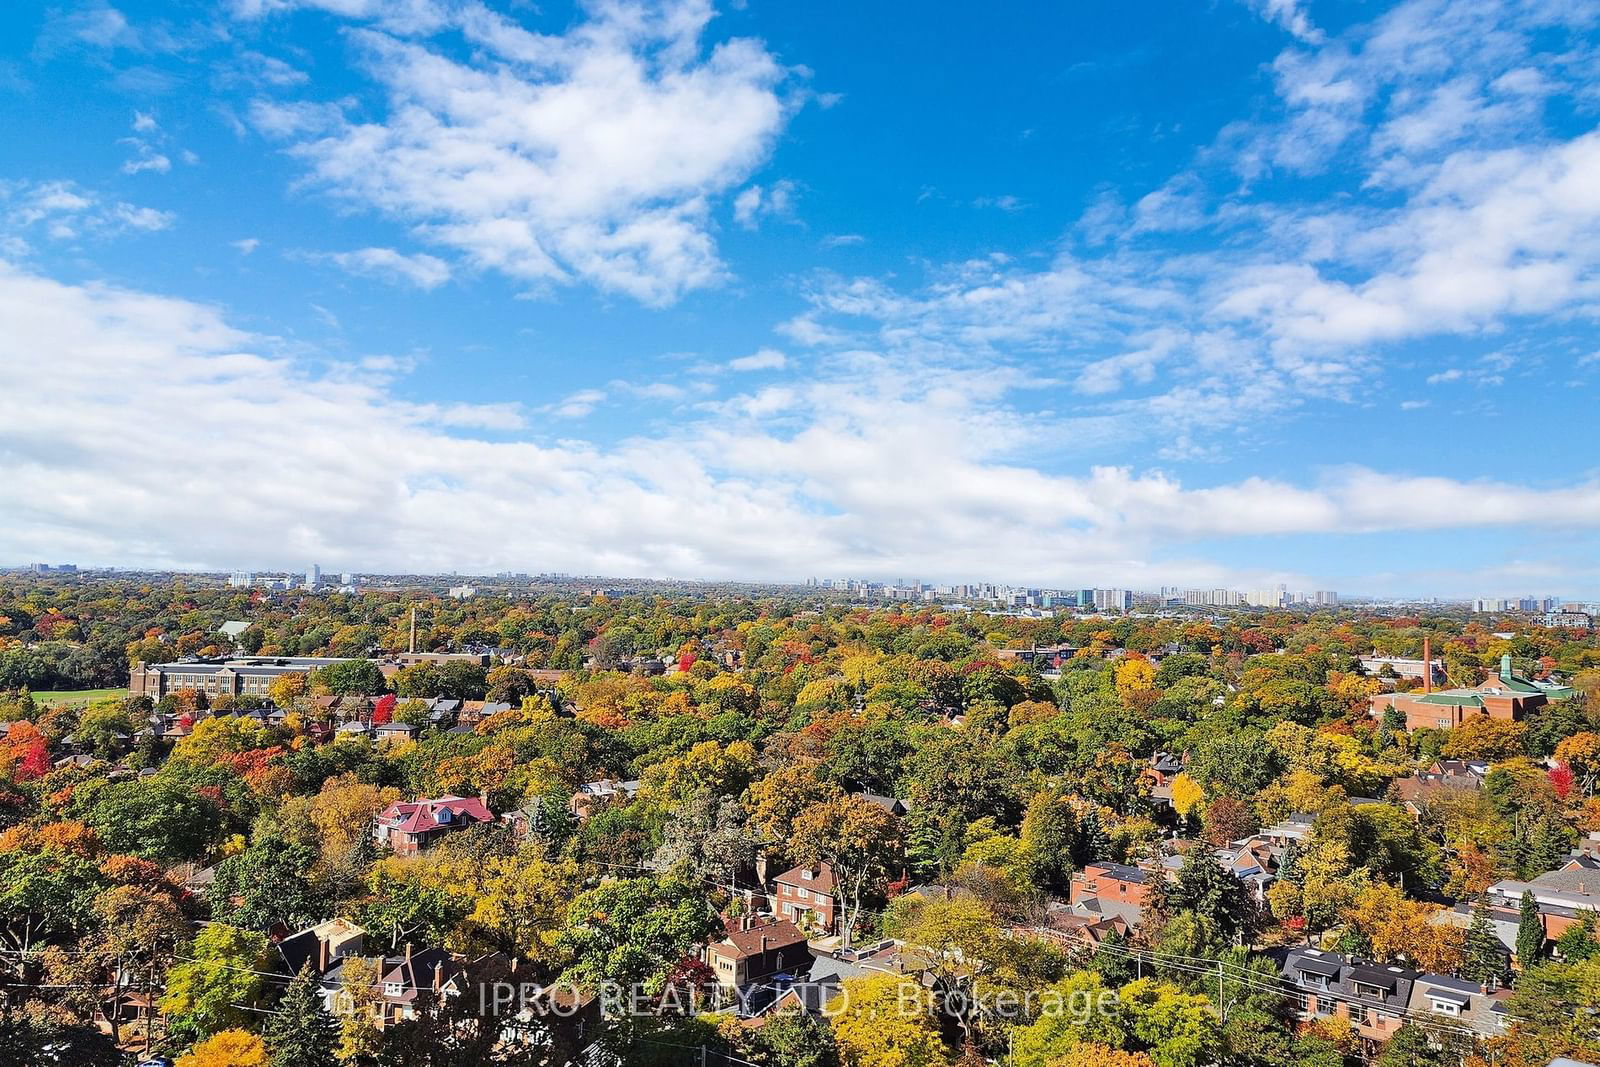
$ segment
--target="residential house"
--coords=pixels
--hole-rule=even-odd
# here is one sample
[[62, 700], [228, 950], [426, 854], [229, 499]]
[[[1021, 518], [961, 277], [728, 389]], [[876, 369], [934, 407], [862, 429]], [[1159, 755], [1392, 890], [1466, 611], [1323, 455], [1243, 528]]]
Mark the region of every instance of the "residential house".
[[387, 747], [396, 746], [415, 739], [418, 733], [418, 729], [415, 725], [408, 723], [391, 721], [372, 728], [371, 733], [381, 747]]
[[1480, 984], [1451, 976], [1423, 973], [1416, 978], [1408, 1007], [1413, 1016], [1433, 1015], [1439, 1017], [1441, 1022], [1468, 1026], [1482, 1037], [1489, 1038], [1504, 1034], [1508, 1027], [1507, 1005], [1511, 994], [1509, 990], [1501, 989], [1490, 991]]
[[1283, 969], [1283, 980], [1301, 999], [1303, 1020], [1332, 1017], [1347, 1020], [1358, 1035], [1370, 1041], [1386, 1042], [1403, 1024], [1420, 972], [1399, 965], [1366, 963], [1347, 958], [1340, 953], [1306, 947], [1296, 947], [1287, 952]]
[[641, 784], [639, 780], [623, 781], [602, 779], [581, 785], [569, 800], [568, 810], [581, 821], [585, 821], [611, 805], [628, 803], [639, 791]]
[[741, 989], [753, 983], [761, 982], [780, 974], [806, 973], [810, 969], [811, 959], [805, 936], [793, 922], [768, 916], [746, 915], [726, 920], [722, 937], [709, 942], [703, 952], [703, 959], [714, 971], [720, 984], [730, 989]]
[[828, 934], [838, 933], [840, 917], [834, 875], [830, 864], [823, 863], [815, 867], [800, 865], [773, 878], [773, 895], [774, 909], [777, 915], [799, 925], [809, 926]]
[[1170, 807], [1172, 798], [1171, 788], [1173, 779], [1184, 770], [1183, 757], [1163, 752], [1157, 752], [1150, 759], [1149, 763], [1141, 772], [1142, 777], [1150, 783], [1150, 794], [1153, 801], [1158, 807]]
[[[374, 1025], [381, 1029], [417, 1015], [419, 1004], [429, 994], [444, 996], [458, 995], [465, 989], [466, 967], [462, 960], [440, 947], [416, 951], [408, 943], [400, 954], [369, 955], [370, 943], [363, 928], [344, 919], [336, 918], [287, 937], [277, 945], [285, 970], [293, 975], [307, 969], [317, 980], [327, 1011], [342, 1016], [366, 1011]], [[371, 965], [377, 980], [369, 987], [352, 986], [349, 964], [358, 960]]]
[[901, 799], [864, 791], [855, 795], [860, 798], [879, 807], [898, 818], [906, 815], [910, 807], [909, 802]]
[[1072, 876], [1069, 886], [1069, 906], [1074, 914], [1094, 920], [1118, 918], [1130, 928], [1137, 928], [1142, 920], [1143, 909], [1148, 895], [1148, 882], [1161, 875], [1137, 867], [1107, 862], [1089, 864]]
[[374, 818], [373, 829], [375, 839], [381, 844], [388, 845], [397, 856], [414, 855], [430, 847], [445, 835], [477, 825], [492, 822], [494, 817], [480, 799], [447, 796], [441, 798], [392, 803]]

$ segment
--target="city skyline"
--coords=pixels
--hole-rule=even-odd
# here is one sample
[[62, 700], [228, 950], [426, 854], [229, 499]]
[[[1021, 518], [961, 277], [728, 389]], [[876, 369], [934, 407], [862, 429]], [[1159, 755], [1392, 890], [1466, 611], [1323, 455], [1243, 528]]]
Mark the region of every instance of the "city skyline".
[[465, 1], [231, 0], [214, 4], [82, 1], [1, 12], [0, 87], [8, 136], [0, 141], [0, 556], [222, 571], [249, 559], [437, 573], [480, 567], [771, 581], [837, 573], [965, 575], [1003, 566], [1034, 583], [1367, 590], [1467, 598], [1540, 588], [1600, 599], [1600, 472], [1592, 445], [1600, 281], [1600, 25], [1592, 11], [1556, 4], [1419, 0], [1364, 6], [1253, 0], [1064, 11], [1040, 5], [999, 20], [950, 3], [928, 6], [914, 25], [875, 9], [666, 0], [530, 7]]
[[[645, 582], [765, 586], [852, 593], [893, 600], [999, 600], [1027, 596], [1029, 607], [1084, 607], [1097, 610], [1135, 598], [1155, 601], [1157, 607], [1338, 607], [1349, 604], [1414, 603], [1462, 604], [1476, 613], [1544, 613], [1561, 611], [1565, 607], [1592, 609], [1600, 602], [1579, 596], [1501, 590], [1498, 595], [1437, 593], [1409, 595], [1367, 590], [1353, 592], [1319, 588], [1296, 589], [1282, 582], [1266, 588], [1246, 589], [1223, 586], [1205, 588], [1177, 585], [1123, 588], [1019, 579], [949, 579], [930, 581], [865, 575], [772, 579], [461, 569], [445, 572], [341, 571], [324, 574], [319, 564], [281, 567], [168, 570], [117, 565], [37, 562], [25, 565], [0, 563], [0, 572], [22, 570], [41, 575], [90, 577], [123, 573], [168, 573], [177, 575], [224, 576], [231, 587], [250, 588], [264, 584], [284, 589], [329, 590], [361, 585], [363, 579], [415, 578], [441, 580], [463, 578], [515, 583]], [[1041, 595], [1054, 603], [1035, 603]], [[922, 594], [919, 598], [903, 596], [907, 592]]]

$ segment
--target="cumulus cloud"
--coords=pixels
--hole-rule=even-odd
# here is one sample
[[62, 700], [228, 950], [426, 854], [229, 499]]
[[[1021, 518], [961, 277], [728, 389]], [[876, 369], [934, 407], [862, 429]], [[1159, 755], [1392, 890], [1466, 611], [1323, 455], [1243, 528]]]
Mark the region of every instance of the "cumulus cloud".
[[[369, 74], [386, 92], [388, 107], [376, 119], [353, 119], [338, 105], [262, 101], [251, 111], [258, 129], [289, 140], [314, 181], [343, 197], [408, 223], [424, 239], [458, 251], [475, 265], [535, 284], [585, 281], [656, 306], [671, 303], [686, 291], [714, 284], [726, 274], [710, 231], [710, 204], [745, 180], [766, 157], [788, 114], [779, 88], [787, 73], [759, 41], [733, 38], [702, 48], [710, 6], [698, 0], [600, 4], [564, 35], [538, 35], [474, 2], [457, 6], [411, 5], [403, 35], [390, 5], [325, 0], [316, 5], [350, 18], [381, 18], [388, 29], [362, 28], [349, 32]], [[472, 44], [472, 59], [458, 59], [423, 35], [447, 27]], [[788, 197], [776, 185], [750, 211], [774, 210]], [[256, 10], [289, 5], [258, 2]]]
[[[999, 558], [1018, 573], [1049, 581], [1089, 569], [1127, 581], [1215, 574], [1215, 567], [1183, 561], [1184, 545], [1196, 540], [1269, 535], [1551, 524], [1582, 530], [1600, 527], [1600, 485], [1587, 483], [1547, 489], [1350, 469], [1305, 486], [1258, 478], [1195, 488], [1157, 471], [1101, 466], [1079, 475], [1050, 475], [1004, 458], [1032, 437], [1026, 418], [995, 416], [995, 389], [970, 372], [948, 371], [910, 382], [887, 360], [844, 379], [789, 386], [777, 408], [723, 409], [656, 435], [641, 434], [605, 447], [572, 440], [538, 441], [515, 403], [419, 405], [397, 395], [393, 363], [319, 371], [231, 324], [216, 308], [103, 285], [71, 285], [5, 265], [0, 270], [0, 372], [0, 443], [9, 476], [0, 483], [0, 555], [15, 559], [46, 555], [154, 564], [220, 566], [317, 558], [394, 569], [441, 570], [510, 564], [612, 573], [776, 577], [913, 568], [926, 574], [988, 573]], [[176, 481], [146, 458], [170, 449], [175, 427], [183, 430], [185, 477]], [[579, 406], [604, 399], [594, 391], [561, 402]]]

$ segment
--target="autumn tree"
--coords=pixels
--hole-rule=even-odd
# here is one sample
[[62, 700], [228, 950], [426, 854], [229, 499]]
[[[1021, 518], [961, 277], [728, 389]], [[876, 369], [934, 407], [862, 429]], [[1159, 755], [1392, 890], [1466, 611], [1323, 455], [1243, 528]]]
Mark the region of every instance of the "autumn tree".
[[182, 960], [169, 970], [166, 993], [160, 1000], [160, 1009], [170, 1017], [173, 1032], [201, 1037], [246, 1023], [249, 1008], [255, 1004], [267, 989], [261, 973], [266, 965], [266, 938], [262, 935], [216, 922], [200, 928]]
[[899, 849], [899, 829], [896, 818], [882, 808], [858, 796], [850, 795], [813, 805], [795, 819], [789, 849], [801, 863], [830, 865], [843, 910], [842, 932], [846, 945], [850, 944], [864, 898], [887, 873]]
[[220, 1032], [196, 1044], [191, 1051], [179, 1057], [176, 1062], [176, 1067], [267, 1067], [268, 1062], [266, 1050], [261, 1038], [242, 1029], [228, 1029]]
[[914, 980], [897, 974], [878, 974], [844, 979], [840, 999], [828, 1007], [842, 1067], [935, 1067], [946, 1062], [946, 1050], [934, 1021], [932, 997]]

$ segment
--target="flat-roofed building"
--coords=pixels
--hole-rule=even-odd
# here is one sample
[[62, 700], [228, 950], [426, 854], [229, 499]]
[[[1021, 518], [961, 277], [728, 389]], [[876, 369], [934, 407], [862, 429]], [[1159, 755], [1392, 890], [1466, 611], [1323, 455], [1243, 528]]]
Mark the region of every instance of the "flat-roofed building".
[[193, 661], [137, 665], [130, 673], [129, 689], [133, 696], [145, 695], [156, 701], [179, 690], [189, 689], [204, 693], [209, 698], [221, 696], [267, 696], [271, 683], [288, 674], [307, 674], [316, 669], [348, 660], [341, 658], [309, 657], [251, 657], [220, 660]]

